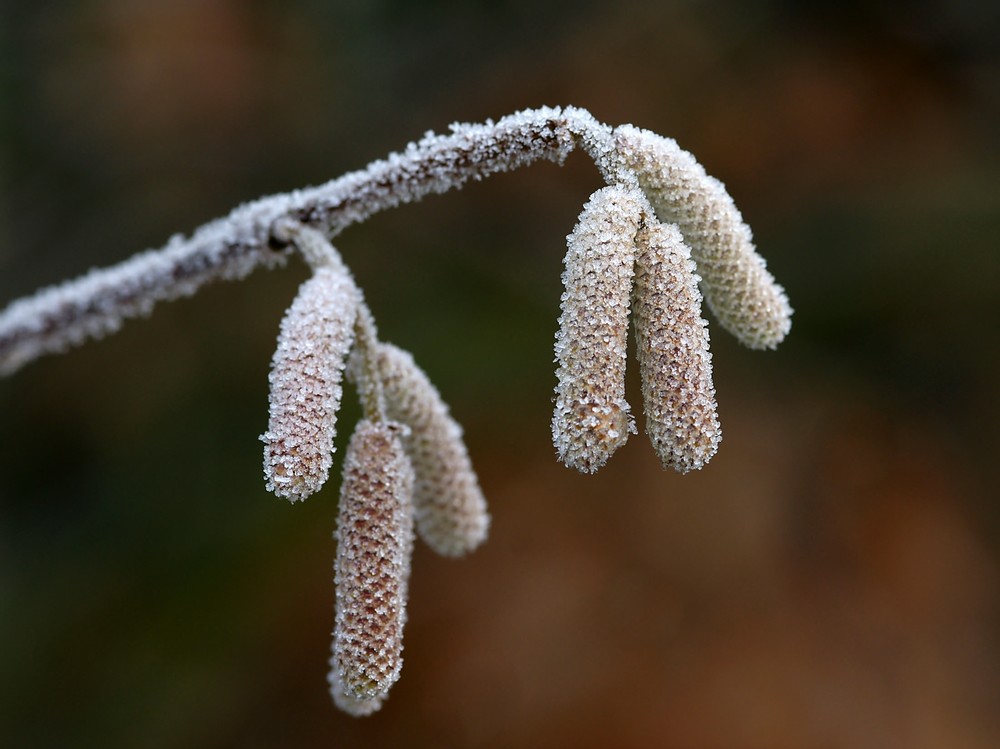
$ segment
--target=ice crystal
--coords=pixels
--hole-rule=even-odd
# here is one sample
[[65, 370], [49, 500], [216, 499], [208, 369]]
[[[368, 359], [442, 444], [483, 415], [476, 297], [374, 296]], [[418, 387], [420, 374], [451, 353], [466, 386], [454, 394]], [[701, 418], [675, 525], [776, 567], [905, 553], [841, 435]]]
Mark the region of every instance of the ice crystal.
[[344, 471], [336, 535], [337, 553], [335, 566], [336, 612], [329, 683], [339, 706], [361, 715], [376, 710], [399, 675], [402, 664], [402, 641], [413, 540], [412, 506], [413, 471], [399, 438], [406, 428], [389, 422], [359, 421], [345, 452]]
[[552, 425], [553, 441], [560, 461], [584, 473], [594, 473], [626, 441], [634, 426], [625, 394], [625, 376], [629, 309], [633, 275], [634, 243], [641, 219], [642, 206], [632, 189], [617, 185], [603, 188], [594, 193], [586, 204], [572, 233], [567, 238], [561, 312], [555, 346], [557, 386]]

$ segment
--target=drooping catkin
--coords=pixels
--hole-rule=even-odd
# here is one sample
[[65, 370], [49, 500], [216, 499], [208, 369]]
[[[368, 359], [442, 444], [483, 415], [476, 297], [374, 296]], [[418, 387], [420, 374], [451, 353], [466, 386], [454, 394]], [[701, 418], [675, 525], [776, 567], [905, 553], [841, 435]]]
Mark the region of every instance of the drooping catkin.
[[616, 147], [625, 164], [633, 169], [661, 221], [678, 225], [695, 261], [707, 304], [724, 327], [750, 348], [767, 349], [776, 347], [790, 330], [792, 311], [783, 288], [776, 283], [754, 246], [751, 232], [722, 183], [708, 175], [692, 155], [678, 146], [675, 141], [629, 125], [615, 128]]
[[586, 204], [573, 231], [567, 238], [561, 312], [555, 346], [557, 386], [552, 425], [553, 442], [560, 460], [568, 466], [585, 473], [592, 473], [602, 466], [618, 447], [624, 444], [634, 425], [625, 396], [625, 375], [629, 306], [633, 278], [634, 240], [640, 224], [644, 199], [635, 187], [614, 185], [597, 190]]
[[383, 388], [387, 417], [409, 426], [409, 434], [402, 439], [415, 471], [414, 514], [417, 533], [434, 551], [446, 556], [459, 556], [471, 551], [486, 538], [490, 520], [486, 504], [462, 437], [462, 428], [451, 416], [448, 408], [427, 376], [415, 363], [411, 354], [390, 344], [380, 343], [376, 347], [375, 363]]
[[406, 428], [393, 422], [364, 420], [359, 422], [345, 453], [337, 531], [337, 553], [335, 566], [336, 612], [329, 682], [339, 705], [362, 715], [375, 710], [399, 676], [402, 663], [402, 641], [413, 540], [412, 504], [413, 471], [400, 440]]
[[701, 317], [701, 296], [694, 264], [676, 226], [649, 222], [637, 235], [636, 273], [633, 294], [633, 309], [637, 356], [640, 370], [647, 433], [663, 466], [683, 473], [702, 467], [716, 452], [722, 436], [717, 416], [707, 322]]
[[260, 438], [264, 443], [264, 472], [268, 491], [292, 501], [304, 499], [318, 490], [326, 481], [331, 466], [337, 414], [342, 396], [342, 377], [347, 355], [354, 339], [354, 322], [360, 300], [359, 292], [346, 269], [339, 262], [316, 267], [312, 277], [304, 282], [282, 321], [269, 376], [270, 392], [270, 411], [268, 429]]

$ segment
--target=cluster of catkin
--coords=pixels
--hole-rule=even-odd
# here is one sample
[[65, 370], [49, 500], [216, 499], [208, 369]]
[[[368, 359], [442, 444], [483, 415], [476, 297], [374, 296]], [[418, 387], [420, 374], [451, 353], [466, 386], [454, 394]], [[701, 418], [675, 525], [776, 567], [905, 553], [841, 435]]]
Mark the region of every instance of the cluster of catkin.
[[[703, 299], [726, 329], [751, 348], [774, 348], [789, 331], [791, 311], [786, 297], [755, 250], [749, 230], [725, 189], [671, 140], [628, 126], [600, 131], [587, 145], [609, 184], [592, 194], [567, 240], [560, 319], [555, 344], [557, 378], [552, 433], [558, 457], [566, 465], [588, 474], [598, 470], [637, 428], [625, 392], [629, 322], [633, 324], [646, 431], [663, 466], [683, 472], [701, 468], [713, 457], [721, 440]], [[274, 241], [295, 246], [313, 269], [282, 322], [270, 376], [270, 422], [264, 440], [264, 470], [268, 489], [292, 502], [317, 492], [329, 475], [344, 376], [355, 383], [364, 411], [346, 450], [336, 535], [336, 612], [329, 682], [335, 704], [351, 714], [366, 715], [379, 709], [400, 672], [410, 564], [415, 534], [440, 554], [457, 557], [475, 548], [486, 536], [490, 518], [458, 427], [432, 384], [407, 352], [379, 341], [372, 316], [348, 270], [321, 231], [287, 219], [271, 227]]]
[[603, 157], [603, 169], [611, 184], [592, 194], [567, 241], [561, 310], [555, 345], [558, 378], [551, 434], [559, 458], [565, 465], [589, 474], [599, 469], [636, 429], [625, 394], [629, 318], [633, 323], [647, 433], [663, 466], [683, 473], [703, 467], [716, 452], [721, 438], [712, 373], [707, 323], [702, 316], [702, 292], [719, 321], [743, 343], [753, 348], [774, 348], [789, 331], [791, 310], [783, 289], [777, 285], [754, 247], [750, 232], [725, 189], [673, 141], [627, 125], [614, 129], [612, 149]]
[[464, 555], [485, 540], [489, 523], [486, 505], [463, 442], [461, 430], [433, 385], [407, 352], [377, 339], [374, 323], [357, 286], [333, 247], [319, 231], [287, 221], [273, 228], [276, 240], [296, 246], [313, 269], [282, 321], [270, 374], [270, 412], [268, 429], [263, 435], [266, 488], [289, 501], [303, 500], [320, 489], [329, 476], [344, 374], [355, 382], [364, 412], [346, 448], [336, 534], [337, 550], [335, 565], [336, 611], [329, 681], [334, 704], [350, 713], [365, 716], [380, 708], [402, 665], [402, 641], [414, 532], [435, 551], [450, 556]]
[[400, 670], [410, 564], [415, 535], [444, 556], [462, 556], [485, 540], [490, 519], [459, 428], [432, 384], [408, 353], [380, 340], [362, 294], [328, 238], [376, 213], [543, 159], [561, 163], [575, 147], [583, 148], [594, 161], [608, 185], [592, 194], [568, 240], [555, 358], [558, 366], [552, 433], [557, 455], [566, 465], [588, 474], [600, 468], [637, 428], [625, 392], [629, 323], [633, 325], [646, 431], [663, 466], [685, 472], [702, 467], [715, 453], [721, 440], [703, 300], [724, 328], [750, 348], [774, 348], [790, 330], [791, 306], [754, 247], [751, 233], [725, 188], [672, 140], [627, 124], [612, 129], [582, 109], [544, 107], [477, 124], [454, 124], [446, 134], [428, 134], [402, 151], [314, 188], [259, 199], [166, 244], [119, 264], [40, 291], [0, 310], [0, 378], [35, 359], [117, 331], [126, 319], [147, 315], [157, 303], [190, 295], [208, 281], [242, 278], [255, 267], [279, 265], [285, 257], [275, 247], [294, 246], [313, 269], [282, 321], [270, 374], [270, 417], [263, 439], [266, 487], [280, 497], [299, 501], [318, 491], [329, 477], [345, 376], [355, 384], [364, 412], [346, 449], [336, 534], [336, 613], [329, 680], [334, 703], [355, 716], [379, 710]]

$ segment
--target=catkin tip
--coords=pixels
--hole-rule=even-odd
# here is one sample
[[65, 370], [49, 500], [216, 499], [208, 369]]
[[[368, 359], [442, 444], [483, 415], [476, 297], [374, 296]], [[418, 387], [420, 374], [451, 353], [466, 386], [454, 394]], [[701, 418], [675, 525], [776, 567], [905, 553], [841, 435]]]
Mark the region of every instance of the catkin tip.
[[335, 706], [344, 712], [355, 717], [366, 717], [380, 710], [386, 697], [382, 695], [372, 697], [359, 697], [346, 691], [343, 685], [341, 675], [335, 660], [332, 656], [328, 678], [330, 694]]

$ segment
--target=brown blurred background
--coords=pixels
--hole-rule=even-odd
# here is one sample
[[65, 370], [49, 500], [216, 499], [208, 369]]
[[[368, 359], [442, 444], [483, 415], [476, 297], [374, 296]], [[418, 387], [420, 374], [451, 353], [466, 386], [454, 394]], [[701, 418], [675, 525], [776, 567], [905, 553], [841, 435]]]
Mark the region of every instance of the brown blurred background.
[[264, 492], [257, 436], [266, 426], [266, 375], [279, 319], [306, 272], [301, 265], [204, 290], [105, 341], [35, 363], [0, 384], [0, 738], [5, 747], [874, 747], [994, 747], [1000, 745], [1000, 520], [994, 474], [999, 455], [1000, 200], [1000, 5], [994, 2], [797, 2], [773, 0], [488, 2], [151, 0], [21, 2], [0, 9], [0, 305], [42, 286], [126, 258], [261, 195], [323, 182], [456, 120], [479, 120], [542, 104], [578, 104], [610, 124], [630, 122], [676, 138], [729, 187], [796, 310], [791, 338], [775, 353], [747, 352], [713, 326], [716, 377], [725, 442], [709, 468], [688, 477], [661, 472], [645, 438], [635, 437], [598, 476], [579, 477], [556, 464], [548, 435], [563, 240], [599, 176], [582, 154], [561, 169], [546, 163], [379, 216], [342, 234], [338, 245], [366, 291], [384, 337], [414, 351], [462, 422], [495, 518], [489, 543], [464, 561], [443, 560], [417, 549], [403, 674], [381, 714], [360, 721], [337, 713], [326, 693], [336, 486], [293, 508]]

